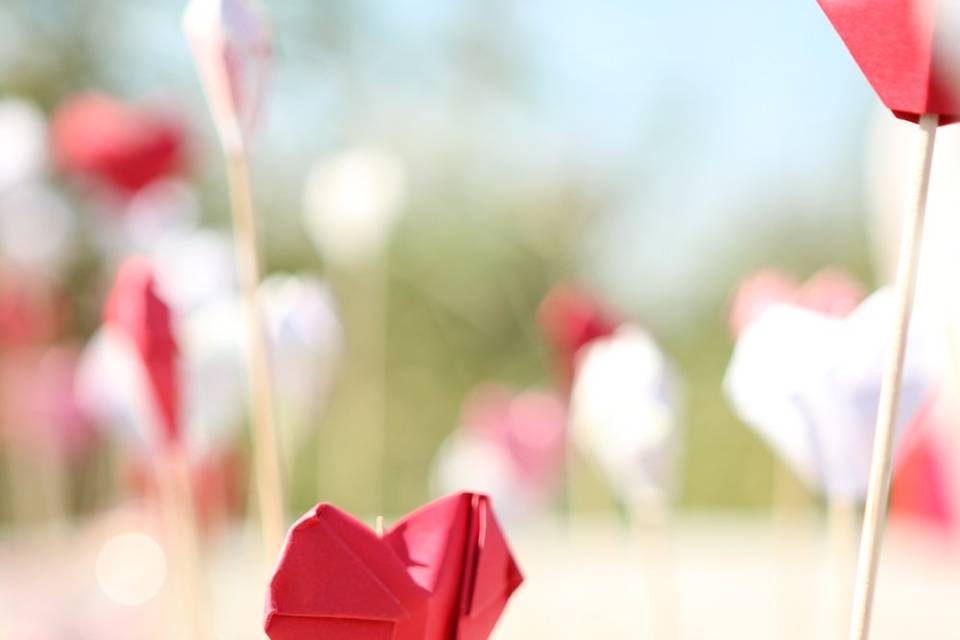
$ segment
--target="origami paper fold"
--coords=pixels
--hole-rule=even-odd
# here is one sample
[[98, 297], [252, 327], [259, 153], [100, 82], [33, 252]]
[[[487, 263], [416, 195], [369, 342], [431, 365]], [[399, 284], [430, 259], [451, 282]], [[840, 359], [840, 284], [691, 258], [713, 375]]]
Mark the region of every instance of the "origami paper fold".
[[183, 17], [183, 29], [189, 42], [222, 141], [226, 144], [241, 143], [243, 135], [248, 135], [254, 127], [259, 113], [272, 62], [272, 40], [268, 21], [256, 0], [190, 0]]
[[167, 443], [179, 439], [179, 420], [180, 398], [177, 366], [178, 358], [178, 349], [174, 336], [170, 309], [157, 293], [152, 265], [145, 259], [138, 256], [128, 259], [120, 266], [104, 312], [104, 318], [107, 325], [130, 340], [141, 360], [158, 412], [162, 436]]
[[[776, 304], [747, 326], [738, 341], [724, 381], [725, 391], [738, 415], [785, 460], [808, 485], [833, 497], [856, 499], [863, 497], [867, 484], [889, 319], [892, 313], [893, 297], [889, 290], [881, 290], [871, 296], [845, 319], [790, 305]], [[911, 327], [896, 427], [899, 436], [931, 392], [939, 374], [939, 366], [928, 334], [924, 330], [921, 317]]]
[[899, 118], [916, 121], [924, 114], [939, 114], [941, 125], [960, 120], [960, 97], [951, 87], [951, 78], [938, 56], [939, 40], [949, 36], [940, 25], [944, 2], [937, 0], [818, 0], [819, 4], [883, 103]]
[[271, 640], [481, 640], [488, 638], [515, 588], [523, 581], [485, 495], [459, 493], [434, 502], [405, 517], [381, 538], [361, 522], [329, 505], [321, 504], [298, 521], [291, 529], [269, 589], [264, 627]]

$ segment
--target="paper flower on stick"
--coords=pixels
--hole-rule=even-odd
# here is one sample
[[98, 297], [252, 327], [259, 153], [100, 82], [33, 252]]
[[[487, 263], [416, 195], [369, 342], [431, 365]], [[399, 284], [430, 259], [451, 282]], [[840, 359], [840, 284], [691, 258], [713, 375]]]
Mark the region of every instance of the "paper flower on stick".
[[632, 505], [658, 500], [670, 490], [675, 468], [679, 437], [677, 386], [670, 365], [650, 335], [639, 327], [624, 325], [611, 336], [594, 341], [584, 352], [576, 374], [570, 404], [572, 435], [582, 450], [594, 456], [623, 500]]
[[16, 185], [37, 179], [45, 171], [47, 162], [47, 137], [46, 124], [43, 114], [31, 103], [17, 99], [6, 98], [0, 101], [0, 140], [4, 141], [3, 150], [0, 154], [0, 192]]
[[465, 403], [460, 427], [445, 440], [434, 459], [430, 485], [437, 494], [466, 490], [481, 492], [490, 496], [498, 506], [498, 512], [506, 525], [541, 512], [553, 496], [561, 478], [565, 453], [567, 412], [564, 403], [554, 395], [539, 391], [515, 392], [511, 389], [492, 385], [485, 385], [473, 391]]
[[344, 152], [332, 158], [319, 161], [311, 170], [306, 181], [304, 196], [305, 226], [319, 253], [326, 259], [340, 265], [352, 266], [372, 260], [382, 253], [402, 212], [406, 194], [406, 173], [404, 165], [397, 156], [387, 150], [371, 148], [356, 148]]
[[381, 537], [365, 525], [332, 506], [322, 503], [292, 526], [270, 585], [267, 601], [265, 629], [271, 640], [356, 640], [360, 638], [402, 640], [483, 640], [488, 638], [511, 596], [523, 579], [497, 523], [489, 499], [479, 494], [460, 493], [435, 501], [405, 517]]
[[[725, 378], [725, 390], [737, 414], [786, 461], [807, 484], [833, 498], [859, 499], [866, 490], [888, 327], [893, 301], [891, 292], [880, 289], [844, 319], [791, 305], [780, 304], [769, 308], [743, 331], [738, 341]], [[911, 328], [896, 426], [899, 434], [931, 392], [937, 376], [937, 366], [920, 317]]]
[[940, 14], [951, 4], [945, 0], [817, 0], [862, 71], [884, 104], [898, 117], [916, 122], [923, 114], [938, 114], [942, 125], [960, 119], [960, 96], [952, 82], [953, 78], [941, 59], [941, 51], [951, 36]]
[[270, 29], [267, 19], [256, 0], [190, 0], [183, 17], [183, 29], [190, 45], [221, 141], [228, 148], [242, 144], [255, 126], [269, 77], [272, 60], [272, 45]]
[[104, 314], [104, 328], [95, 336], [93, 344], [88, 350], [78, 372], [78, 391], [88, 411], [108, 425], [123, 429], [133, 429], [141, 445], [159, 444], [170, 445], [180, 441], [180, 379], [178, 369], [178, 347], [175, 340], [170, 309], [157, 293], [152, 265], [144, 258], [134, 256], [120, 265]]
[[620, 323], [596, 301], [584, 292], [569, 284], [558, 284], [551, 289], [541, 302], [537, 316], [538, 325], [555, 364], [558, 379], [563, 389], [568, 391], [572, 382], [579, 352], [595, 340], [611, 335]]
[[98, 180], [123, 193], [132, 193], [159, 179], [179, 173], [185, 165], [184, 135], [181, 125], [172, 118], [153, 109], [125, 104], [108, 96], [95, 93], [87, 93], [75, 96], [62, 105], [54, 115], [51, 127], [52, 142], [55, 158], [61, 169], [68, 173]]

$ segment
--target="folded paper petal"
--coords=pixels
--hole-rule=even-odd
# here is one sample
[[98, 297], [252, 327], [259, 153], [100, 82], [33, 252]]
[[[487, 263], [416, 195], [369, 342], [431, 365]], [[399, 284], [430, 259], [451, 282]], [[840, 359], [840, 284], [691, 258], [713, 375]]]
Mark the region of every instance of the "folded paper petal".
[[[724, 383], [727, 395], [740, 417], [763, 438], [808, 484], [832, 497], [861, 498], [866, 488], [879, 396], [879, 389], [893, 303], [891, 292], [882, 289], [866, 300], [848, 318], [838, 318], [790, 305], [775, 305], [748, 326], [737, 343]], [[898, 435], [916, 413], [934, 385], [939, 371], [921, 319], [917, 319], [911, 329], [904, 371], [900, 405], [896, 423]]]
[[817, 0], [873, 88], [887, 107], [898, 117], [916, 122], [922, 114], [939, 114], [943, 125], [956, 121], [960, 115], [960, 97], [950, 85], [950, 77], [937, 57], [938, 39], [950, 36], [945, 28], [941, 28], [940, 14], [945, 3], [938, 0]]
[[172, 442], [179, 438], [179, 416], [180, 402], [178, 368], [178, 348], [174, 337], [170, 308], [157, 294], [152, 266], [145, 258], [133, 257], [121, 264], [104, 312], [105, 323], [112, 329], [122, 333], [131, 340], [142, 362], [157, 409], [164, 442]]
[[482, 640], [488, 637], [512, 593], [523, 580], [495, 519], [487, 497], [463, 492], [431, 503], [402, 519], [382, 538], [355, 519], [329, 505], [321, 505], [292, 527], [269, 591], [265, 629], [272, 640], [345, 639], [362, 638], [400, 640]]
[[422, 637], [426, 616], [427, 593], [415, 584], [400, 561], [373, 531], [347, 514], [331, 506], [322, 504], [292, 527], [269, 589], [265, 630], [272, 640], [303, 640], [318, 638], [333, 640], [376, 639], [394, 639]]

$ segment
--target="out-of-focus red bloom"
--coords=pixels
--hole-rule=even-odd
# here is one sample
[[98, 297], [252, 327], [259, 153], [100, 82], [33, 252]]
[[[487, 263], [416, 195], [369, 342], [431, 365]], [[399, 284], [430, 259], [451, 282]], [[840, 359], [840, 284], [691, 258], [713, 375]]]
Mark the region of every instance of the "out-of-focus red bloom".
[[0, 266], [0, 347], [7, 348], [51, 342], [64, 324], [67, 313], [66, 302], [60, 291], [50, 283], [6, 270]]
[[596, 339], [611, 335], [620, 323], [588, 295], [569, 284], [563, 283], [553, 287], [540, 304], [537, 317], [540, 328], [555, 363], [558, 378], [564, 391], [568, 392], [572, 384], [577, 355], [579, 351]]
[[18, 449], [36, 455], [51, 455], [73, 459], [83, 455], [93, 440], [94, 433], [79, 409], [74, 392], [74, 374], [77, 356], [72, 347], [24, 348], [8, 352], [0, 360], [0, 426], [4, 427], [6, 441]]
[[113, 288], [106, 305], [104, 318], [107, 325], [130, 339], [142, 361], [158, 411], [162, 440], [168, 444], [179, 440], [179, 407], [178, 348], [174, 337], [170, 307], [157, 295], [153, 269], [149, 261], [141, 257], [132, 257], [123, 262], [118, 270]]
[[932, 398], [918, 413], [903, 437], [890, 495], [890, 509], [893, 514], [927, 522], [947, 531], [954, 529], [956, 518], [948, 485], [942, 446], [937, 440], [935, 422], [944, 418], [938, 414], [936, 400]]
[[841, 318], [853, 311], [866, 296], [866, 291], [854, 277], [845, 271], [837, 268], [828, 268], [819, 272], [802, 284], [793, 278], [774, 269], [764, 269], [745, 278], [738, 288], [731, 306], [729, 320], [733, 335], [739, 335], [745, 327], [771, 305], [782, 303], [789, 303]]
[[[242, 511], [246, 501], [244, 476], [246, 472], [240, 456], [232, 448], [219, 451], [211, 451], [189, 462], [189, 474], [195, 517], [199, 530], [210, 537], [220, 531], [231, 517]], [[142, 458], [133, 458], [128, 461], [123, 470], [122, 478], [126, 487], [135, 497], [155, 501], [159, 499], [155, 468], [151, 462]]]
[[185, 165], [184, 134], [183, 127], [168, 115], [143, 107], [126, 104], [103, 94], [85, 93], [71, 98], [59, 108], [53, 117], [51, 135], [54, 154], [58, 164], [65, 172], [96, 178], [123, 192], [134, 192], [156, 180], [181, 172]]
[[564, 404], [554, 396], [545, 392], [529, 391], [515, 394], [507, 388], [493, 385], [478, 387], [466, 401], [463, 413], [463, 425], [489, 439], [508, 454], [519, 478], [526, 484], [546, 489], [555, 482], [564, 462], [566, 434], [566, 410]]

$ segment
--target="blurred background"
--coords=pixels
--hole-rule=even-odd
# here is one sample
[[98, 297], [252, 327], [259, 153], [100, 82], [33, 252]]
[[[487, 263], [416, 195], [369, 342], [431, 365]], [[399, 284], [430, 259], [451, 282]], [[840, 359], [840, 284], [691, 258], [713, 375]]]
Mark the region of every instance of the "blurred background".
[[[419, 0], [264, 1], [273, 23], [274, 62], [251, 152], [276, 376], [290, 516], [325, 500], [363, 516], [404, 514], [442, 490], [459, 471], [455, 433], [521, 399], [537, 424], [564, 425], [570, 372], [551, 335], [551, 299], [590, 305], [591, 313], [644, 327], [669, 361], [683, 433], [669, 501], [680, 513], [741, 511], [764, 516], [778, 491], [801, 501], [815, 499], [729, 407], [721, 385], [734, 344], [729, 317], [735, 292], [746, 276], [771, 266], [801, 282], [826, 267], [845, 270], [868, 291], [885, 281], [887, 270], [868, 211], [865, 148], [880, 107], [816, 2], [610, 2]], [[150, 493], [144, 442], [130, 443], [132, 394], [122, 368], [99, 348], [104, 307], [119, 265], [130, 255], [148, 255], [172, 312], [186, 372], [184, 428], [191, 431], [199, 503], [214, 504], [200, 519], [231, 530], [251, 509], [242, 348], [238, 347], [230, 215], [219, 145], [180, 25], [183, 3], [104, 0], [5, 0], [0, 7], [0, 484], [0, 528], [11, 538], [58, 521], [91, 522]], [[575, 454], [557, 487], [504, 509], [607, 518], [623, 506], [595, 462]], [[354, 226], [329, 212], [356, 211]]]
[[[836, 263], [870, 279], [861, 198], [861, 145], [873, 96], [814, 2], [772, 7], [755, 1], [722, 8], [699, 2], [674, 6], [612, 2], [594, 8], [575, 3], [287, 2], [271, 6], [278, 62], [256, 142], [256, 189], [268, 271], [309, 271], [333, 281], [342, 313], [364, 316], [362, 274], [330, 272], [310, 243], [302, 222], [304, 180], [312, 162], [355, 146], [386, 148], [402, 162], [408, 183], [402, 216], [386, 249], [385, 331], [386, 509], [402, 511], [426, 498], [428, 463], [441, 440], [457, 424], [461, 404], [472, 386], [491, 381], [521, 387], [550, 385], [549, 360], [535, 325], [536, 307], [555, 281], [580, 281], [613, 308], [651, 328], [684, 375], [689, 426], [681, 505], [758, 507], [770, 500], [771, 459], [765, 448], [733, 419], [718, 386], [731, 348], [726, 319], [731, 292], [744, 274], [771, 263], [800, 277]], [[2, 85], [6, 94], [28, 100], [48, 114], [76, 93], [93, 89], [130, 101], [156, 100], [182, 118], [189, 157], [184, 177], [196, 191], [198, 214], [206, 227], [230, 229], [220, 156], [180, 25], [179, 4], [142, 5], [116, 2], [13, 2], [0, 13]], [[322, 496], [351, 509], [372, 509], [369, 467], [336, 462], [358, 452], [349, 410], [363, 394], [364, 371], [341, 371], [329, 407], [313, 417], [292, 497], [299, 512]], [[76, 248], [60, 276], [69, 318], [61, 337], [82, 343], [94, 330], [112, 275], [92, 245], [93, 215], [54, 175], [50, 178], [76, 220]], [[76, 488], [81, 509], [110, 497], [81, 490], [96, 474], [89, 468]]]

